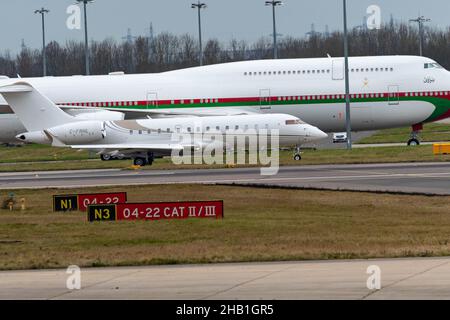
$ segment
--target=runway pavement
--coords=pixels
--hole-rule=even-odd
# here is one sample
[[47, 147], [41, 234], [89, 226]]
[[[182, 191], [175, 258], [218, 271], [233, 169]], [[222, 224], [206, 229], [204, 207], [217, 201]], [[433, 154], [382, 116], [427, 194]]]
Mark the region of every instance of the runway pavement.
[[[94, 269], [81, 269], [81, 290], [67, 290], [66, 283], [68, 276], [66, 270], [22, 271], [0, 272], [0, 299], [182, 299], [191, 300], [238, 299], [374, 299], [450, 299], [450, 258], [416, 258], [410, 259], [357, 260], [353, 261], [326, 261], [218, 264], [200, 265], [102, 268]], [[367, 289], [367, 281], [370, 275], [366, 272], [369, 266], [379, 266], [381, 286], [380, 290]]]
[[410, 193], [441, 195], [450, 195], [450, 163], [415, 163], [393, 164], [341, 165], [290, 166], [282, 167], [276, 176], [261, 176], [259, 168], [214, 169], [188, 170], [139, 170], [135, 171], [127, 170], [91, 170], [19, 173], [0, 173], [0, 189], [43, 188], [79, 188], [93, 186], [110, 186], [156, 184], [231, 184], [257, 186], [345, 190]]

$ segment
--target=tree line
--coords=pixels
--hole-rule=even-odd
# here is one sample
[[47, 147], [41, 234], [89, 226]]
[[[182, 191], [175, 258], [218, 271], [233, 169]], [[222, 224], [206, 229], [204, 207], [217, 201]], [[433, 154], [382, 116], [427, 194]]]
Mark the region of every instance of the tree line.
[[[153, 38], [139, 37], [132, 41], [118, 42], [111, 39], [90, 42], [91, 74], [105, 74], [116, 71], [123, 71], [127, 73], [153, 73], [189, 67], [198, 66], [198, 40], [188, 34], [178, 36], [164, 31]], [[419, 32], [414, 26], [390, 21], [379, 30], [369, 30], [362, 28], [355, 28], [349, 32], [349, 48], [351, 56], [383, 55], [417, 55], [419, 51]], [[306, 37], [285, 37], [279, 39], [278, 52], [280, 58], [300, 58], [334, 56], [343, 56], [342, 32], [333, 32], [328, 34], [313, 33]], [[272, 42], [270, 38], [262, 38], [253, 43], [235, 40], [225, 43], [215, 39], [209, 39], [204, 46], [204, 64], [212, 64], [236, 61], [273, 58]], [[83, 42], [69, 41], [64, 44], [53, 41], [46, 46], [47, 65], [48, 75], [57, 76], [85, 74], [85, 54]], [[23, 77], [42, 76], [42, 50], [24, 47], [15, 57], [7, 52], [0, 54], [0, 74], [15, 77], [19, 75]], [[450, 27], [444, 30], [427, 28], [424, 34], [424, 55], [437, 61], [446, 68], [450, 70]]]

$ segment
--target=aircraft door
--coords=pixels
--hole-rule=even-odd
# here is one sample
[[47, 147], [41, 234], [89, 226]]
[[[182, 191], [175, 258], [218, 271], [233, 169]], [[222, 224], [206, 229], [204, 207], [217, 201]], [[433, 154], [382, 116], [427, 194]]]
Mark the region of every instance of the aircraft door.
[[158, 108], [158, 96], [157, 92], [148, 92], [147, 95], [147, 109], [151, 109]]
[[388, 88], [388, 93], [389, 105], [399, 105], [399, 86], [397, 85], [389, 85]]
[[344, 67], [345, 69], [344, 60], [342, 59], [336, 59], [332, 61], [332, 79], [335, 80], [344, 80]]
[[259, 98], [260, 110], [270, 110], [272, 106], [271, 103], [271, 93], [270, 89], [260, 89], [259, 94]]

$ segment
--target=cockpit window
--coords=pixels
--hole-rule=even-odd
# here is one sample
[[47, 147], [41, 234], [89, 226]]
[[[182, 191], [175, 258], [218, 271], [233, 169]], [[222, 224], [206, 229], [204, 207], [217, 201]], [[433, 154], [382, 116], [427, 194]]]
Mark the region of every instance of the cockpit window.
[[424, 66], [425, 69], [431, 69], [435, 68], [437, 69], [441, 69], [443, 68], [440, 64], [436, 63], [425, 63]]
[[286, 120], [286, 125], [293, 125], [302, 124], [303, 122], [301, 120], [297, 119], [295, 120]]

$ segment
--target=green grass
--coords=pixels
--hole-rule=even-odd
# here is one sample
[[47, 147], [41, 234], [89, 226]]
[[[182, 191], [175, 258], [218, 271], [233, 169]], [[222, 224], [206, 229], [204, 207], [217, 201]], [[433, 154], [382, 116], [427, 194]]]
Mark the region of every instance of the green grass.
[[0, 146], [0, 163], [20, 162], [43, 161], [61, 161], [76, 160], [97, 159], [97, 156], [86, 151], [80, 151], [67, 148], [56, 148], [44, 145], [30, 144], [20, 146], [12, 147]]
[[[406, 128], [388, 129], [379, 131], [373, 135], [369, 137], [365, 138], [357, 143], [364, 144], [389, 143], [406, 143], [409, 139], [411, 130], [410, 126]], [[424, 126], [424, 130], [420, 132], [420, 140], [424, 142], [433, 142], [450, 141], [450, 125], [444, 124], [431, 123]]]
[[[432, 146], [405, 147], [390, 147], [360, 148], [349, 151], [340, 149], [336, 150], [305, 150], [303, 154], [303, 158], [300, 162], [292, 160], [292, 152], [286, 151], [280, 152], [280, 165], [308, 165], [331, 164], [352, 164], [375, 163], [412, 162], [433, 162], [450, 161], [450, 155], [433, 155]], [[0, 147], [0, 172], [35, 171], [60, 170], [93, 169], [122, 169], [131, 168], [132, 160], [112, 161], [105, 162], [98, 159], [88, 159], [87, 153], [83, 160], [68, 160], [76, 156], [82, 156], [82, 154], [78, 154], [71, 150], [64, 149], [67, 153], [62, 153], [58, 154], [60, 160], [65, 157], [67, 159], [61, 162], [48, 160], [45, 154], [55, 152], [54, 148], [30, 146], [26, 146], [21, 148], [12, 148], [15, 150], [6, 150]], [[226, 168], [226, 165], [174, 165], [169, 157], [162, 159], [156, 159], [153, 165], [144, 167], [145, 170], [186, 169], [203, 168]], [[26, 160], [18, 161], [20, 155], [22, 157], [25, 155], [39, 161], [34, 163], [22, 163]], [[17, 161], [17, 163], [11, 164], [1, 164], [6, 162]], [[38, 162], [40, 161], [49, 161], [50, 162]], [[62, 149], [56, 149], [57, 152]]]
[[[150, 186], [73, 190], [35, 190], [14, 191], [18, 198], [23, 197], [27, 199], [28, 208], [25, 212], [0, 210], [0, 269], [56, 268], [76, 264], [80, 266], [108, 266], [255, 261], [392, 257], [435, 256], [450, 255], [449, 231], [450, 227], [450, 197], [435, 197], [320, 191], [261, 189], [238, 187], [187, 185]], [[88, 223], [84, 212], [51, 213], [52, 194], [80, 192], [128, 191], [131, 202], [224, 199], [225, 218], [221, 220], [207, 220], [110, 222]], [[2, 191], [1, 198], [7, 197], [8, 191]]]

